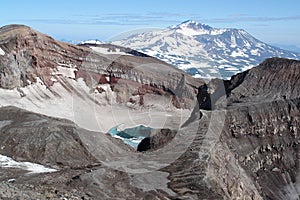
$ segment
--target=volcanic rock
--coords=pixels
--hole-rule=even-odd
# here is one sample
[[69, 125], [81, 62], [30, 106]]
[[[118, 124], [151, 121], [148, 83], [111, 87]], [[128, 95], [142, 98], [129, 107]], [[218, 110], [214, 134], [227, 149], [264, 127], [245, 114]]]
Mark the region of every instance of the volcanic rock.
[[[20, 25], [10, 25], [0, 28], [0, 47], [5, 53], [0, 60], [0, 87], [6, 89], [21, 88], [37, 82], [39, 78], [43, 84], [50, 90], [55, 83], [63, 84], [66, 80], [60, 75], [66, 75], [65, 71], [68, 71], [68, 78], [76, 79], [83, 78], [86, 84], [93, 90], [100, 84], [109, 83], [114, 90], [117, 91], [117, 100], [121, 103], [128, 102], [138, 89], [146, 86], [150, 88], [147, 93], [152, 91], [161, 90], [160, 94], [172, 96], [177, 95], [180, 99], [181, 107], [191, 107], [195, 98], [196, 87], [203, 83], [199, 80], [195, 79], [170, 65], [152, 57], [146, 55], [130, 49], [111, 45], [73, 45], [57, 41], [49, 36], [38, 32], [26, 26]], [[104, 48], [113, 51], [119, 49], [113, 54], [108, 54], [96, 48]], [[182, 74], [185, 74], [184, 78], [184, 82], [182, 82]], [[107, 81], [103, 82], [103, 77], [107, 77]], [[139, 94], [143, 99], [144, 94]], [[124, 89], [126, 92], [119, 92]]]
[[[97, 46], [93, 49], [83, 46], [75, 46], [58, 42], [25, 26], [7, 26], [0, 29], [1, 40], [0, 47], [5, 53], [0, 55], [1, 78], [0, 139], [0, 154], [10, 157], [18, 161], [36, 163], [56, 169], [54, 173], [30, 173], [25, 169], [0, 167], [0, 199], [41, 199], [45, 198], [60, 199], [187, 199], [299, 199], [299, 125], [300, 109], [299, 77], [300, 61], [276, 58], [268, 59], [255, 68], [236, 75], [229, 80], [214, 79], [209, 84], [195, 79], [152, 57], [127, 55], [128, 51], [115, 55], [121, 49], [117, 46], [114, 53], [103, 53], [103, 48], [107, 49], [112, 47]], [[61, 112], [66, 113], [66, 108], [72, 107], [65, 116], [70, 119], [74, 110], [79, 108], [76, 122], [89, 121], [88, 114], [101, 116], [96, 129], [107, 124], [105, 120], [110, 116], [107, 108], [114, 104], [105, 104], [104, 99], [110, 95], [118, 99], [118, 104], [138, 102], [149, 108], [160, 97], [164, 100], [170, 100], [180, 107], [187, 106], [197, 95], [198, 101], [188, 121], [182, 126], [175, 130], [165, 127], [157, 131], [140, 144], [143, 152], [138, 152], [121, 141], [99, 131], [89, 131], [78, 126], [70, 120], [51, 117], [39, 114], [50, 108], [54, 110], [51, 116], [57, 116]], [[95, 92], [96, 87], [101, 87], [104, 91], [95, 98], [91, 94]], [[29, 107], [29, 111], [14, 107], [3, 107], [11, 104], [20, 106]], [[137, 113], [126, 118], [134, 117], [145, 110], [133, 110]], [[164, 117], [170, 113], [163, 112]], [[125, 114], [123, 110], [117, 114]], [[60, 100], [68, 102], [62, 104]], [[117, 106], [112, 111], [117, 111]]]
[[[221, 81], [213, 80], [210, 84], [199, 87], [198, 104], [193, 112], [194, 116], [185, 123], [185, 127], [197, 126], [196, 135], [188, 150], [182, 156], [164, 170], [171, 174], [169, 187], [178, 194], [190, 196], [195, 199], [221, 199], [225, 197], [229, 199], [247, 198], [252, 199], [297, 199], [299, 195], [299, 126], [300, 109], [299, 76], [300, 62], [295, 60], [273, 58], [267, 60], [258, 66], [250, 70], [232, 77], [231, 81], [222, 81], [221, 89], [214, 86]], [[211, 106], [221, 99], [216, 97], [217, 101], [211, 101], [215, 96], [223, 97], [213, 92], [220, 91], [228, 98], [224, 100], [227, 106], [223, 107], [217, 107]], [[148, 150], [155, 146], [154, 139], [148, 138], [140, 144], [148, 143]], [[209, 94], [209, 87], [215, 89]], [[202, 192], [208, 190], [210, 194]]]

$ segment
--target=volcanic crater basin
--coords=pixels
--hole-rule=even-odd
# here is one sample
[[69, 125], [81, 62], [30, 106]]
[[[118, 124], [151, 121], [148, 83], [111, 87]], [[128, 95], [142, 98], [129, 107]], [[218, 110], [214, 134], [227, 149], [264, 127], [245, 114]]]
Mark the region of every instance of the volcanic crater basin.
[[[213, 80], [206, 86], [203, 81], [192, 77], [159, 60], [136, 53], [129, 55], [127, 50], [120, 55], [104, 55], [102, 49], [100, 53], [86, 46], [76, 46], [56, 41], [50, 37], [23, 26], [14, 25], [0, 28], [1, 41], [0, 48], [6, 53], [0, 57], [1, 76], [0, 103], [0, 154], [11, 157], [17, 162], [29, 162], [39, 164], [58, 171], [50, 173], [28, 174], [26, 170], [0, 168], [0, 197], [4, 199], [44, 199], [78, 198], [91, 199], [255, 199], [297, 199], [299, 195], [299, 79], [299, 61], [279, 58], [268, 59], [255, 68], [234, 76], [229, 80]], [[106, 133], [112, 128], [124, 124], [124, 129], [145, 125], [155, 129], [161, 129], [156, 136], [150, 135], [147, 151], [140, 153], [130, 146]], [[195, 108], [192, 112], [186, 108]], [[166, 131], [168, 128], [177, 132]]]

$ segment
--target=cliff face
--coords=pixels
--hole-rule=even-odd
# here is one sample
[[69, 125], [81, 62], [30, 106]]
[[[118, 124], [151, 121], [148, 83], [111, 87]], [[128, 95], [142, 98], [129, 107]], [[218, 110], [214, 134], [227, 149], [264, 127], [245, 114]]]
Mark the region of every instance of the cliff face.
[[[203, 84], [203, 80], [196, 79], [173, 67], [155, 58], [144, 55], [129, 49], [111, 45], [73, 45], [57, 41], [50, 37], [25, 26], [17, 25], [11, 25], [0, 28], [0, 95], [4, 98], [0, 98], [0, 106], [16, 106], [34, 112], [56, 117], [68, 119], [75, 122], [81, 127], [95, 131], [106, 132], [118, 124], [124, 124], [128, 127], [142, 124], [161, 129], [166, 123], [166, 128], [178, 127], [181, 123], [178, 117], [179, 108], [185, 108], [184, 118], [188, 116], [190, 111], [196, 103], [197, 86]], [[144, 110], [141, 115], [127, 116], [134, 112], [138, 112]], [[126, 117], [118, 113], [127, 113]], [[151, 110], [150, 116], [146, 113]], [[173, 117], [178, 118], [174, 121]]]
[[[233, 77], [230, 81], [212, 80], [208, 85], [200, 86], [198, 96], [198, 105], [194, 110], [191, 117], [184, 126], [197, 128], [195, 132], [195, 137], [188, 150], [177, 160], [165, 169], [170, 173], [170, 187], [179, 193], [185, 191], [185, 195], [197, 198], [211, 198], [216, 199], [225, 197], [231, 199], [243, 198], [256, 199], [299, 199], [299, 175], [300, 171], [299, 164], [299, 130], [300, 106], [299, 77], [300, 61], [274, 58], [267, 60], [257, 67]], [[204, 195], [202, 191], [210, 191], [209, 195]], [[155, 141], [153, 136], [149, 141]]]
[[300, 74], [299, 61], [279, 58], [273, 58], [266, 60], [257, 67], [249, 71], [233, 76], [231, 80], [230, 79], [231, 84], [235, 82], [240, 79], [242, 82], [237, 88], [232, 90], [231, 93], [232, 98], [236, 98], [240, 100], [244, 98], [248, 98], [252, 100], [257, 97], [262, 98], [262, 97], [269, 98], [270, 100], [286, 98], [288, 99], [299, 98]]
[[[229, 105], [227, 108], [226, 118], [221, 140], [229, 146], [231, 151], [235, 154], [240, 165], [253, 180], [262, 195], [266, 199], [294, 199], [298, 198], [299, 192], [299, 141], [300, 94], [299, 90], [300, 86], [300, 62], [293, 60], [273, 58], [267, 60], [255, 68], [249, 71], [243, 79], [242, 83], [232, 90], [228, 99]], [[244, 74], [240, 74], [230, 80], [233, 81]]]
[[[57, 41], [46, 35], [38, 32], [28, 27], [20, 25], [11, 25], [0, 28], [0, 48], [4, 51], [4, 55], [0, 55], [0, 87], [6, 89], [21, 88], [37, 82], [39, 78], [43, 84], [50, 89], [55, 84], [61, 84], [58, 82], [65, 82], [64, 74], [68, 78], [77, 80], [83, 78], [85, 82], [91, 90], [96, 90], [101, 92], [101, 84], [109, 84], [117, 92], [117, 99], [119, 103], [127, 103], [134, 96], [139, 99], [144, 99], [145, 94], [165, 95], [174, 98], [174, 106], [179, 107], [191, 107], [195, 98], [196, 87], [203, 82], [193, 78], [192, 77], [157, 59], [145, 55], [129, 49], [111, 45], [105, 45], [94, 46], [81, 45], [77, 46]], [[99, 51], [99, 49], [118, 49], [115, 53]], [[142, 94], [135, 92], [144, 87], [150, 88]], [[125, 94], [117, 91], [120, 90], [126, 90]], [[142, 100], [137, 101], [143, 104]]]
[[[70, 45], [66, 43], [61, 43], [48, 36], [41, 33], [37, 32], [26, 26], [18, 25], [9, 25], [1, 28], [0, 31], [1, 38], [0, 45], [1, 49], [5, 52], [5, 55], [1, 56], [0, 62], [1, 66], [1, 88], [10, 89], [17, 87], [24, 87], [32, 82], [36, 82], [36, 77], [40, 78], [48, 86], [52, 85], [51, 77], [52, 69], [56, 68], [60, 63], [65, 64], [72, 64], [78, 66], [85, 61], [86, 57], [90, 54], [91, 50]], [[109, 60], [101, 59], [96, 60], [102, 64], [109, 63]], [[93, 65], [96, 65], [95, 61]]]
[[244, 106], [237, 106], [228, 110], [224, 129], [221, 140], [229, 146], [230, 150], [237, 158], [240, 165], [249, 175], [257, 185], [263, 197], [267, 199], [292, 199], [295, 194], [299, 195], [299, 141], [299, 129], [300, 125], [299, 121], [300, 113], [300, 98], [290, 100], [278, 100], [270, 102], [265, 102]]

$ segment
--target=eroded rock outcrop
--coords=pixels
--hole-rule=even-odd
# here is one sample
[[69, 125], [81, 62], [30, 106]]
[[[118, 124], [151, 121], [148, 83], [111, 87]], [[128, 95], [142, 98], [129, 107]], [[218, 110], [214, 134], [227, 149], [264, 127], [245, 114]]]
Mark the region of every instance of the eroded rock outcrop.
[[176, 130], [164, 129], [159, 129], [161, 130], [156, 130], [152, 131], [150, 135], [143, 139], [140, 143], [137, 148], [137, 151], [141, 151], [154, 150], [161, 148], [174, 138], [177, 132]]
[[[0, 28], [0, 48], [6, 53], [0, 57], [0, 87], [6, 89], [21, 88], [37, 82], [42, 82], [50, 91], [54, 84], [61, 84], [66, 87], [64, 75], [76, 80], [83, 78], [85, 82], [91, 90], [100, 91], [108, 86], [100, 86], [104, 84], [109, 84], [112, 90], [116, 92], [118, 103], [126, 103], [136, 96], [140, 99], [138, 103], [145, 105], [149, 95], [153, 94], [163, 96], [170, 98], [177, 98], [179, 102], [174, 102], [175, 107], [191, 108], [194, 106], [196, 89], [203, 81], [197, 80], [166, 63], [154, 58], [123, 47], [111, 45], [98, 45], [99, 48], [118, 49], [114, 54], [106, 54], [90, 49], [95, 46], [81, 45], [73, 45], [57, 41], [46, 35], [38, 32], [26, 26], [20, 25], [9, 25]], [[152, 89], [142, 94], [136, 94], [139, 89], [144, 87], [148, 87]], [[73, 87], [68, 87], [70, 93]], [[181, 80], [184, 73], [184, 81]], [[159, 93], [151, 92], [159, 90]], [[54, 93], [59, 96], [60, 94]]]
[[[189, 149], [177, 160], [169, 166], [164, 169], [171, 173], [169, 186], [178, 193], [189, 196], [195, 199], [207, 198], [220, 199], [224, 198], [235, 199], [298, 199], [300, 194], [299, 189], [299, 175], [300, 171], [299, 164], [299, 126], [300, 108], [299, 77], [300, 61], [274, 58], [267, 60], [257, 67], [232, 77], [230, 81], [215, 80], [199, 88], [198, 99], [199, 101], [190, 118], [184, 125], [185, 127], [198, 126], [195, 138]], [[211, 191], [204, 195], [202, 191]], [[224, 83], [219, 85], [215, 83]]]

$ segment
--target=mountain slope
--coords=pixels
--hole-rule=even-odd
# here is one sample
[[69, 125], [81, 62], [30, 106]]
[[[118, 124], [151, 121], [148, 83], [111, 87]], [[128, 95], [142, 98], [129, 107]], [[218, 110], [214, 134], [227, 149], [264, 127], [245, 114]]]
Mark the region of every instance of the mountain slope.
[[[18, 25], [11, 25], [0, 28], [0, 46], [1, 50], [0, 61], [0, 106], [16, 106], [32, 111], [52, 116], [66, 118], [76, 122], [82, 127], [91, 130], [98, 130], [105, 132], [116, 125], [123, 124], [127, 127], [143, 124], [157, 128], [167, 124], [171, 125], [173, 121], [166, 118], [171, 118], [172, 113], [181, 112], [179, 108], [191, 108], [195, 105], [197, 88], [204, 81], [198, 80], [166, 63], [157, 59], [127, 48], [117, 47], [112, 45], [104, 46], [73, 45], [57, 41], [49, 36], [38, 32], [26, 26]], [[104, 51], [110, 48], [118, 51], [112, 52]], [[162, 113], [163, 119], [156, 117], [158, 113]], [[145, 111], [139, 116], [135, 113], [141, 113], [140, 109]], [[126, 111], [127, 116], [120, 115]], [[187, 116], [189, 111], [185, 110]], [[165, 120], [171, 122], [166, 124]], [[151, 113], [147, 112], [151, 109]]]
[[[275, 58], [267, 60], [259, 66], [235, 76], [230, 80], [212, 80], [206, 88], [202, 86], [198, 89], [203, 92], [198, 94], [198, 106], [194, 109], [199, 115], [174, 133], [164, 129], [150, 141], [147, 153], [140, 153], [126, 146], [116, 139], [99, 133], [85, 130], [80, 128], [70, 121], [48, 117], [13, 107], [0, 108], [0, 126], [1, 147], [0, 152], [20, 160], [32, 161], [53, 167], [59, 171], [50, 173], [33, 175], [18, 171], [14, 174], [8, 169], [0, 167], [0, 198], [16, 198], [22, 194], [26, 199], [39, 198], [46, 195], [51, 195], [53, 199], [59, 199], [61, 194], [70, 195], [74, 197], [82, 196], [86, 199], [217, 199], [273, 199], [278, 200], [297, 199], [299, 195], [299, 138], [300, 96], [299, 90], [295, 90], [299, 83], [299, 61]], [[285, 72], [285, 76], [280, 76], [277, 81], [284, 83], [274, 88], [267, 80], [272, 80], [273, 76]], [[220, 99], [226, 103], [219, 107], [203, 107], [207, 99], [211, 99], [211, 105], [215, 104]], [[259, 78], [258, 84], [249, 84]], [[221, 89], [225, 90], [223, 94], [217, 94]], [[206, 89], [207, 98], [202, 98]], [[221, 97], [227, 94], [227, 100]], [[256, 87], [261, 87], [257, 92]]]
[[[185, 125], [186, 128], [194, 126], [196, 133], [193, 141], [186, 152], [177, 160], [163, 170], [170, 172], [170, 187], [179, 194], [184, 194], [195, 199], [222, 199], [215, 194], [219, 192], [223, 198], [232, 199], [248, 198], [253, 199], [272, 199], [276, 200], [293, 199], [298, 199], [300, 193], [299, 186], [300, 182], [299, 153], [299, 144], [300, 92], [299, 87], [300, 81], [299, 77], [300, 61], [285, 59], [273, 58], [267, 60], [251, 70], [238, 74], [230, 80], [213, 80], [205, 87], [199, 87], [198, 100], [199, 105], [194, 110], [196, 117], [192, 117]], [[170, 136], [167, 134], [162, 134], [144, 139], [143, 148], [153, 150]], [[213, 187], [213, 192], [202, 194], [201, 191], [207, 191]], [[220, 101], [224, 103], [217, 108], [216, 104], [220, 105]], [[211, 106], [207, 106], [209, 100]], [[178, 166], [183, 166], [184, 170]], [[188, 192], [184, 192], [189, 188]]]
[[171, 27], [165, 30], [145, 33], [131, 36], [121, 41], [113, 41], [112, 43], [132, 48], [165, 61], [197, 77], [202, 77], [206, 78], [215, 77], [229, 79], [232, 75], [258, 65], [260, 63], [267, 58], [274, 57], [278, 57], [300, 59], [300, 54], [287, 51], [265, 44], [252, 36], [244, 30], [238, 29], [223, 29], [215, 28], [193, 21], [186, 21], [179, 25]]

